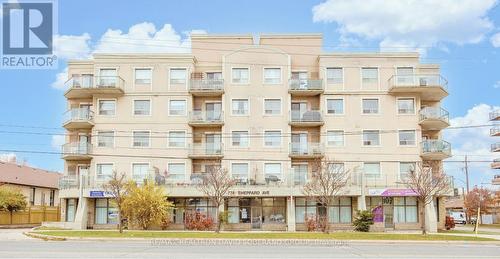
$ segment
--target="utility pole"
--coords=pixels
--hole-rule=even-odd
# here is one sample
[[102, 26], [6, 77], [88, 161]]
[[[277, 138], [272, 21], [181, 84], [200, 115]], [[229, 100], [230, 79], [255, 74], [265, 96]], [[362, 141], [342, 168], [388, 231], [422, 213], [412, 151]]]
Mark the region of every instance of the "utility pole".
[[466, 178], [466, 189], [468, 195], [469, 192], [469, 182], [468, 167], [467, 155], [465, 155], [465, 169], [464, 167]]

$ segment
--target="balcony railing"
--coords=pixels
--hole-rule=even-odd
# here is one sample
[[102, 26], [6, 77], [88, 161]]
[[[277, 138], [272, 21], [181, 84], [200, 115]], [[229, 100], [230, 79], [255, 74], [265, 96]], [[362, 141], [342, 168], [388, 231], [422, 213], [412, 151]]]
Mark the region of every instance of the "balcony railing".
[[70, 156], [83, 156], [90, 155], [92, 150], [92, 145], [89, 143], [72, 142], [70, 143], [64, 144], [62, 147], [62, 155], [63, 157]]
[[494, 159], [491, 165], [491, 168], [494, 169], [500, 169], [500, 158], [495, 158], [497, 159]]
[[495, 143], [491, 144], [491, 151], [494, 152], [500, 152], [500, 142]]
[[320, 156], [324, 155], [324, 147], [322, 143], [318, 143], [310, 142], [303, 143], [292, 142], [290, 145], [289, 154], [292, 156]]
[[323, 120], [322, 112], [319, 110], [299, 111], [293, 110], [290, 113], [290, 121], [296, 123], [301, 122], [308, 123], [312, 123], [317, 122], [322, 124]]
[[500, 126], [494, 126], [494, 127], [490, 129], [490, 135], [493, 136], [499, 136], [500, 134]]
[[497, 111], [490, 112], [489, 117], [490, 120], [500, 120], [500, 110], [495, 110]]
[[414, 74], [412, 75], [396, 75], [392, 76], [389, 80], [389, 84], [390, 88], [397, 87], [440, 87], [446, 90], [448, 81], [439, 74], [429, 75], [431, 74]]
[[451, 155], [451, 145], [450, 143], [443, 140], [426, 140], [421, 142], [422, 153], [424, 154], [439, 153], [449, 156]]
[[440, 120], [449, 123], [449, 112], [442, 108], [438, 107], [425, 107], [419, 111], [419, 115], [420, 121], [422, 121], [430, 119], [435, 120]]
[[193, 91], [222, 91], [224, 87], [224, 80], [222, 79], [191, 79], [190, 84], [190, 90]]
[[64, 116], [64, 120], [63, 124], [66, 124], [72, 122], [88, 122], [92, 123], [94, 116], [94, 112], [90, 110], [87, 108], [73, 108], [65, 112]]
[[300, 91], [314, 91], [323, 90], [323, 84], [321, 79], [290, 79], [289, 82], [289, 90]]
[[86, 89], [86, 88], [90, 89], [95, 88], [95, 89], [104, 88], [104, 89], [109, 88], [116, 88], [123, 89], [124, 81], [121, 77], [117, 76], [102, 76], [80, 75], [76, 75], [71, 78], [66, 84], [71, 88], [82, 88]]
[[59, 189], [72, 189], [79, 188], [79, 177], [76, 175], [64, 175], [66, 176], [62, 176], [59, 180]]
[[224, 116], [223, 111], [193, 111], [189, 113], [189, 119], [190, 123], [198, 123], [207, 124], [214, 123], [218, 124], [223, 122], [223, 120]]
[[212, 144], [202, 143], [194, 143], [190, 145], [189, 150], [189, 155], [191, 156], [210, 157], [214, 156], [215, 157], [222, 156], [223, 154], [223, 143], [216, 143]]

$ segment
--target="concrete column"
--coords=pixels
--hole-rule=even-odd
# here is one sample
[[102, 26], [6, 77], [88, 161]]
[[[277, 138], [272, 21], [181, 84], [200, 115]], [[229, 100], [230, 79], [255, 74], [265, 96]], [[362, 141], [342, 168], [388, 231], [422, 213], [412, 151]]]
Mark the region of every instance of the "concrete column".
[[357, 209], [360, 210], [366, 210], [366, 199], [364, 193], [362, 195], [357, 197]]
[[429, 204], [425, 206], [424, 211], [425, 209], [425, 228], [428, 233], [437, 233], [437, 217], [436, 212], [434, 206], [434, 198]]
[[293, 196], [289, 196], [287, 199], [287, 231], [290, 232], [294, 232], [296, 231], [295, 212], [295, 205], [294, 198]]
[[74, 225], [73, 229], [85, 229], [87, 228], [87, 224], [88, 204], [88, 198], [80, 198], [78, 202], [77, 210], [75, 216]]

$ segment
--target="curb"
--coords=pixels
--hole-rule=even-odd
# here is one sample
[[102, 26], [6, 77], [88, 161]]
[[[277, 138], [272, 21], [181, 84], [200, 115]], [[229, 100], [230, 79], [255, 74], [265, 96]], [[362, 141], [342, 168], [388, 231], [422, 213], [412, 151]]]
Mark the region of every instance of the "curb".
[[23, 232], [24, 235], [29, 237], [34, 238], [41, 239], [45, 241], [65, 241], [68, 239], [65, 237], [60, 237], [52, 236], [41, 234], [36, 233], [32, 232]]

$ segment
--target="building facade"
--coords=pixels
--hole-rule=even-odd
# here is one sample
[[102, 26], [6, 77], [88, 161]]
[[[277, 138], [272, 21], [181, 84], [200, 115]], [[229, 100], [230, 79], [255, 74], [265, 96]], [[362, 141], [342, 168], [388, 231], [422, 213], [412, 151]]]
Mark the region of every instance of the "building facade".
[[334, 205], [328, 208], [330, 221], [336, 229], [350, 229], [355, 210], [376, 208], [382, 215], [375, 229], [418, 229], [422, 210], [426, 209], [430, 231], [444, 225], [444, 197], [437, 197], [431, 205], [424, 208], [400, 181], [417, 163], [432, 164], [432, 170], [440, 170], [443, 159], [451, 157], [450, 144], [441, 138], [441, 130], [449, 126], [448, 114], [441, 106], [441, 102], [448, 94], [445, 80], [440, 74], [439, 65], [419, 63], [419, 53], [323, 53], [321, 34], [299, 34], [291, 35], [192, 35], [192, 52], [188, 54], [97, 54], [90, 60], [68, 62], [67, 110], [63, 125], [68, 131], [62, 157], [65, 161], [65, 176], [61, 181], [62, 221], [76, 228], [103, 228], [116, 223], [116, 209], [112, 207], [101, 185], [114, 170], [125, 173], [139, 183], [153, 175], [157, 183], [165, 186], [168, 196], [175, 204], [171, 228], [182, 229], [186, 212], [199, 211], [213, 217], [215, 207], [197, 190], [196, 185], [210, 166], [221, 165], [238, 181], [221, 209], [229, 211], [229, 221], [225, 229], [244, 230], [305, 230], [305, 219], [325, 214], [324, 209], [303, 195], [302, 187], [311, 177], [313, 160], [327, 159], [350, 171], [349, 182]]

